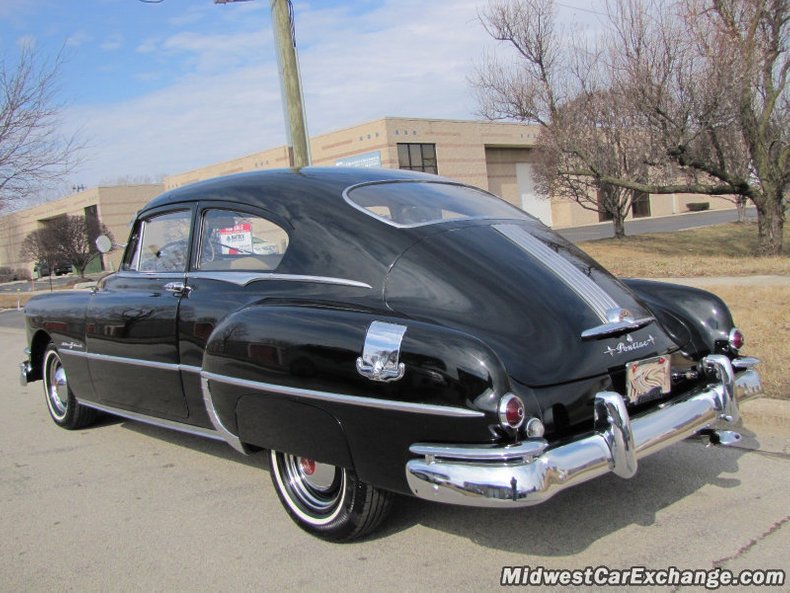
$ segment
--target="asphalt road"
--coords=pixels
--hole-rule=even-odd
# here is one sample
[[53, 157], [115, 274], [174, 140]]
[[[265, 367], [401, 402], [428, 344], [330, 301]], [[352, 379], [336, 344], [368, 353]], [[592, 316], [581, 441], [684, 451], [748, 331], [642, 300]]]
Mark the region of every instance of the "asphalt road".
[[[737, 210], [719, 210], [691, 213], [681, 215], [637, 220], [630, 220], [625, 223], [625, 230], [627, 235], [632, 235], [662, 232], [668, 232], [737, 221]], [[567, 239], [576, 243], [586, 241], [613, 237], [613, 226], [612, 222], [558, 230], [556, 231]], [[756, 209], [747, 207], [747, 219], [756, 219]]]
[[324, 591], [497, 591], [503, 565], [583, 568], [587, 566], [678, 568], [790, 568], [790, 510], [786, 501], [790, 485], [790, 455], [706, 447], [687, 441], [639, 462], [639, 472], [631, 481], [607, 476], [565, 492], [541, 506], [515, 511], [496, 511], [443, 506], [402, 497], [385, 529], [367, 541], [344, 545], [328, 544], [306, 535], [289, 521], [271, 486], [265, 456], [243, 457], [226, 445], [126, 421], [109, 420], [89, 429], [71, 432], [57, 428], [49, 419], [40, 383], [19, 387], [16, 366], [24, 346], [22, 331], [14, 327], [16, 313], [0, 315], [0, 380], [4, 386], [0, 399], [0, 591]]

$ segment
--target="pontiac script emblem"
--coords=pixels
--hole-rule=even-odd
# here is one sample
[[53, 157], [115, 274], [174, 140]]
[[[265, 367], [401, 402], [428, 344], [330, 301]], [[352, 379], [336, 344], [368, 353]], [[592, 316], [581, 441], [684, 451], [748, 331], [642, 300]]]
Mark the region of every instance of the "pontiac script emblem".
[[61, 342], [60, 346], [63, 348], [70, 350], [78, 349], [80, 350], [84, 349], [84, 345], [80, 343], [71, 341], [69, 342]]
[[655, 344], [655, 338], [650, 334], [647, 339], [642, 341], [634, 341], [630, 335], [626, 338], [628, 343], [623, 342], [619, 342], [615, 348], [609, 346], [604, 352], [612, 357], [616, 354], [622, 354], [643, 348]]

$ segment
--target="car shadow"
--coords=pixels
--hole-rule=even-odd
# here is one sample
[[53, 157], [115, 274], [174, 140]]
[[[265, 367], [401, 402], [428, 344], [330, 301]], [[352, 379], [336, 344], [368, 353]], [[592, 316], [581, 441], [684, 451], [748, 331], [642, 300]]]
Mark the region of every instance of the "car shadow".
[[212, 439], [186, 433], [112, 415], [103, 412], [91, 429], [99, 429], [106, 426], [120, 426], [127, 430], [174, 445], [252, 467], [262, 468], [268, 471], [268, 456], [254, 452], [249, 455], [242, 455], [229, 446], [225, 441]]
[[[515, 509], [491, 509], [448, 505], [397, 495], [391, 516], [378, 530], [359, 542], [382, 539], [419, 526], [460, 536], [482, 546], [499, 550], [539, 556], [566, 556], [581, 552], [599, 539], [632, 525], [649, 526], [654, 524], [660, 511], [705, 487], [732, 488], [740, 486], [740, 479], [727, 476], [738, 472], [738, 460], [749, 448], [705, 446], [703, 439], [689, 439], [651, 456], [640, 460], [637, 474], [631, 479], [622, 479], [610, 474], [561, 492], [543, 504]], [[118, 424], [131, 431], [175, 445], [269, 472], [268, 456], [263, 451], [243, 456], [225, 443], [125, 419], [105, 416], [96, 427]]]
[[383, 537], [418, 525], [463, 537], [479, 545], [499, 550], [539, 556], [566, 556], [581, 552], [599, 539], [631, 525], [649, 526], [655, 523], [657, 514], [663, 509], [705, 487], [734, 488], [740, 484], [740, 479], [727, 476], [738, 471], [738, 458], [746, 452], [742, 449], [705, 446], [699, 442], [685, 441], [652, 456], [640, 460], [638, 473], [631, 479], [622, 479], [610, 474], [562, 492], [543, 504], [517, 509], [486, 509], [446, 505], [402, 497], [387, 524], [373, 536]]

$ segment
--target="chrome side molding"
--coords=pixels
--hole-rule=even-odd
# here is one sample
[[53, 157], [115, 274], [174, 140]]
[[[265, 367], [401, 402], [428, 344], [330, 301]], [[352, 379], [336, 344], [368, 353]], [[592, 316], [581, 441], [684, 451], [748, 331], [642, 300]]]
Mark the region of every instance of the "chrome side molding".
[[217, 432], [210, 429], [157, 417], [149, 416], [144, 414], [85, 400], [79, 400], [80, 405], [98, 410], [116, 416], [154, 426], [219, 441], [224, 441], [223, 437]]
[[246, 455], [248, 453], [247, 449], [238, 436], [227, 429], [222, 422], [216, 410], [210, 390], [208, 374], [201, 372], [201, 386], [205, 407], [210, 420], [220, 438], [225, 441], [232, 447], [239, 452]]
[[400, 380], [405, 375], [405, 364], [399, 361], [402, 339], [408, 327], [401, 325], [375, 321], [369, 326], [363, 347], [362, 356], [356, 359], [356, 367], [359, 374], [373, 381], [388, 382]]

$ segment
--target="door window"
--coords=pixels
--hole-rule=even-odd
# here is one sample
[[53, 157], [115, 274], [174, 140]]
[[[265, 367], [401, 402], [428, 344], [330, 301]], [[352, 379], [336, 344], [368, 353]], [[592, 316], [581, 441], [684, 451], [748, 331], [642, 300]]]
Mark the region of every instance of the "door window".
[[134, 270], [144, 272], [185, 272], [188, 259], [191, 216], [191, 210], [183, 210], [157, 215], [141, 220], [131, 238], [126, 260], [123, 265], [123, 270]]
[[209, 271], [227, 270], [242, 271], [271, 271], [277, 268], [287, 249], [289, 241], [287, 232], [280, 226], [262, 217], [235, 211], [219, 209], [212, 209], [205, 212], [202, 221], [200, 255], [198, 266], [200, 270]]

